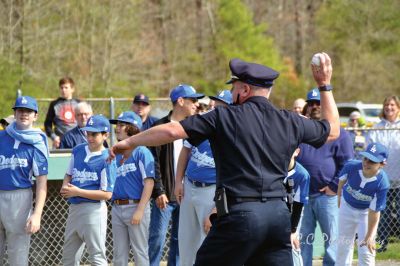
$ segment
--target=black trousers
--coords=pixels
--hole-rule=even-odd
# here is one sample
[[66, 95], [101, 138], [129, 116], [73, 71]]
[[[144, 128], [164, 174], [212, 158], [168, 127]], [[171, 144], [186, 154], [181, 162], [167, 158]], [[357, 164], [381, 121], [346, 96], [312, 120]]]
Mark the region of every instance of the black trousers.
[[264, 202], [247, 202], [239, 203], [229, 206], [229, 215], [217, 219], [197, 253], [195, 266], [225, 265], [233, 266], [250, 265], [255, 265], [282, 266], [293, 265], [290, 238], [290, 213], [286, 204], [282, 199], [275, 199]]

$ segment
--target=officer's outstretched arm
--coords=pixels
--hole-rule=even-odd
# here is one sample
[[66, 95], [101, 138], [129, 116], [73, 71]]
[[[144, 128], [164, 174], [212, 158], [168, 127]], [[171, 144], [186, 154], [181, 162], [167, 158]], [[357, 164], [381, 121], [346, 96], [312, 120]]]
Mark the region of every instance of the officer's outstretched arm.
[[[327, 141], [335, 140], [339, 137], [340, 133], [340, 126], [339, 115], [337, 107], [333, 96], [332, 91], [324, 91], [320, 90], [321, 117], [321, 118], [327, 120], [330, 124], [331, 129]], [[319, 88], [329, 85], [331, 85], [332, 67], [331, 60], [328, 54], [324, 53], [321, 53], [320, 62], [320, 67], [312, 64], [311, 66], [314, 78]]]
[[188, 136], [179, 122], [174, 121], [169, 123], [156, 126], [128, 138], [115, 144], [109, 151], [110, 155], [109, 160], [114, 159], [116, 154], [123, 154], [123, 160], [126, 160], [131, 155], [131, 151], [138, 146], [158, 146], [172, 142], [178, 139], [188, 138]]

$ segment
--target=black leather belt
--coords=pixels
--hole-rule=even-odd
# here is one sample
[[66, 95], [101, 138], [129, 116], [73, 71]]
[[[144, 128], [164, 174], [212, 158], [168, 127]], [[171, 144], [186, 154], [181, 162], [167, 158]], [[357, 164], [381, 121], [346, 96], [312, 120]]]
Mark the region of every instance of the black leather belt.
[[140, 202], [140, 200], [138, 199], [115, 199], [117, 200], [113, 200], [113, 204], [118, 205], [123, 205], [136, 204]]
[[199, 187], [206, 187], [211, 186], [216, 184], [214, 183], [205, 183], [198, 181], [192, 180], [188, 178], [188, 181], [194, 185], [194, 186]]
[[285, 198], [283, 197], [228, 197], [227, 200], [228, 204], [236, 204], [244, 202], [263, 202], [275, 200], [285, 200]]

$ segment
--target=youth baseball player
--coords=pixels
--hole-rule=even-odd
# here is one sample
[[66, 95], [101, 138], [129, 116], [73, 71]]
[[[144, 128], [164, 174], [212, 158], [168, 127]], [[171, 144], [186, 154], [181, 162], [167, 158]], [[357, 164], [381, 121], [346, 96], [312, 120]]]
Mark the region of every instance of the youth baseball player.
[[[30, 235], [37, 232], [40, 228], [41, 217], [47, 192], [48, 152], [47, 142], [45, 134], [38, 129], [31, 128], [38, 117], [38, 105], [34, 98], [27, 96], [22, 96], [17, 98], [13, 108], [14, 110], [15, 122], [11, 123], [5, 130], [0, 132], [0, 140], [1, 144], [0, 155], [0, 265], [3, 265], [3, 260], [6, 244], [7, 243], [8, 260], [10, 265], [28, 265], [28, 260], [30, 239]], [[36, 199], [35, 208], [32, 210], [32, 195], [33, 175], [36, 179]]]
[[299, 230], [298, 230], [300, 222], [303, 206], [308, 203], [308, 199], [310, 180], [310, 176], [307, 170], [299, 163], [295, 161], [295, 159], [299, 153], [301, 149], [297, 148], [292, 156], [289, 166], [288, 176], [285, 178], [284, 182], [288, 187], [289, 183], [292, 187], [291, 190], [292, 190], [291, 194], [293, 195], [293, 202], [291, 220], [291, 233], [292, 252], [293, 262], [294, 266], [302, 266], [303, 263], [300, 250], [299, 235]]
[[[197, 251], [201, 245], [211, 227], [209, 216], [211, 212], [216, 212], [215, 207], [214, 198], [216, 186], [216, 172], [214, 158], [211, 149], [210, 142], [207, 140], [196, 146], [191, 145], [186, 139], [184, 145], [180, 153], [177, 167], [175, 187], [174, 193], [180, 206], [179, 221], [178, 240], [180, 256], [180, 266], [192, 266], [195, 261]], [[215, 96], [210, 96], [210, 99], [214, 101], [213, 108], [219, 106], [226, 106], [232, 104], [232, 96], [230, 90], [224, 90]]]
[[74, 266], [79, 264], [84, 243], [86, 243], [89, 255], [89, 259], [92, 265], [107, 265], [105, 242], [106, 240], [107, 218], [107, 207], [105, 201], [111, 199], [115, 181], [116, 171], [116, 167], [115, 160], [107, 164], [108, 151], [104, 148], [103, 143], [107, 138], [110, 130], [110, 124], [107, 118], [101, 115], [95, 115], [90, 118], [85, 126], [82, 130], [86, 131], [88, 143], [81, 144], [75, 147], [72, 151], [71, 160], [64, 179], [62, 187], [60, 192], [63, 197], [68, 199], [69, 207], [69, 212], [65, 232], [65, 240], [63, 250], [63, 265], [68, 266]]
[[[117, 176], [114, 190], [112, 198], [112, 227], [114, 248], [113, 251], [113, 264], [116, 266], [123, 266], [128, 265], [129, 251], [131, 246], [133, 252], [135, 265], [142, 266], [149, 266], [148, 246], [150, 215], [150, 206], [149, 202], [154, 184], [154, 159], [149, 149], [143, 146], [134, 149], [130, 157], [121, 165], [122, 155], [116, 156], [117, 170]], [[142, 125], [142, 119], [132, 111], [123, 112], [117, 119], [110, 120], [110, 124], [116, 124], [115, 132], [118, 141], [123, 140], [140, 132]]]
[[357, 160], [350, 161], [346, 163], [340, 174], [340, 179], [338, 187], [339, 227], [339, 231], [336, 262], [336, 266], [352, 265], [353, 252], [355, 235], [358, 234], [358, 265], [375, 265], [375, 243], [376, 231], [379, 223], [380, 213], [386, 206], [386, 195], [390, 185], [388, 177], [382, 168], [385, 164], [388, 156], [387, 150], [385, 146], [379, 143], [370, 143], [365, 151], [360, 153], [363, 158], [362, 162]]

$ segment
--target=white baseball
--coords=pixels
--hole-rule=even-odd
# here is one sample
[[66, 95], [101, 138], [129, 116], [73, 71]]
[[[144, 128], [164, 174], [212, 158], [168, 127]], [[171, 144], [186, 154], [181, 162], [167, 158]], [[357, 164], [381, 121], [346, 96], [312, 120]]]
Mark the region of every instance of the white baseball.
[[311, 63], [312, 64], [319, 67], [320, 65], [321, 60], [320, 59], [321, 54], [319, 53], [315, 54], [314, 54], [312, 58]]

